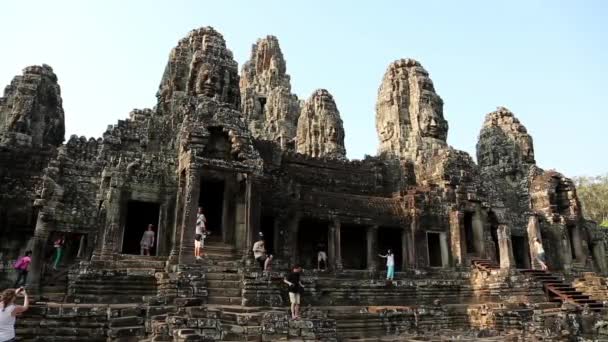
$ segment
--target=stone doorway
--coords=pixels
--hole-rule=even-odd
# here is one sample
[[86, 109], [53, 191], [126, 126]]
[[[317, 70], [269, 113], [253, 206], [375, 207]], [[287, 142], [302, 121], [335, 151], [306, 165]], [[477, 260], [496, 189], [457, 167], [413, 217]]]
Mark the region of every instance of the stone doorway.
[[[388, 249], [391, 249], [394, 254], [395, 258], [395, 271], [401, 271], [403, 258], [402, 251], [402, 229], [393, 227], [380, 227], [378, 230], [378, 251], [373, 251], [375, 256], [378, 254], [386, 255]], [[381, 258], [377, 258], [381, 261], [378, 262], [381, 270], [385, 266], [386, 259]]]
[[343, 266], [344, 269], [363, 270], [367, 269], [367, 238], [366, 227], [357, 225], [342, 224], [340, 236], [341, 244], [341, 254]]
[[447, 255], [447, 242], [445, 233], [437, 232], [427, 232], [427, 243], [428, 261], [430, 267], [443, 267], [447, 266], [448, 262]]
[[139, 255], [141, 251], [140, 246], [140, 242], [144, 232], [149, 224], [153, 224], [156, 234], [155, 245], [150, 251], [150, 255], [156, 255], [158, 243], [158, 230], [160, 208], [160, 204], [152, 202], [134, 201], [129, 201], [127, 204], [126, 217], [122, 242], [122, 253]]
[[207, 221], [207, 229], [212, 232], [211, 239], [217, 239], [216, 237], [222, 237], [224, 232], [223, 226], [224, 208], [224, 202], [225, 184], [224, 180], [203, 177], [201, 180], [200, 196], [199, 197], [198, 206], [202, 207]]
[[275, 245], [275, 230], [274, 226], [275, 224], [275, 220], [273, 216], [263, 215], [261, 219], [261, 231], [264, 236], [265, 247], [267, 251], [267, 253], [276, 256]]
[[526, 238], [522, 236], [511, 236], [512, 246], [514, 259], [515, 263], [515, 267], [518, 269], [525, 269], [530, 267], [528, 255], [527, 250], [528, 252], [529, 244]]
[[464, 225], [465, 242], [466, 246], [466, 252], [469, 253], [475, 253], [475, 246], [473, 226], [473, 213], [471, 212], [465, 212], [463, 221]]
[[325, 221], [310, 219], [303, 219], [299, 222], [298, 233], [298, 260], [304, 269], [315, 269], [317, 266], [317, 255], [319, 248], [323, 248], [327, 253], [328, 233], [328, 227], [329, 223]]

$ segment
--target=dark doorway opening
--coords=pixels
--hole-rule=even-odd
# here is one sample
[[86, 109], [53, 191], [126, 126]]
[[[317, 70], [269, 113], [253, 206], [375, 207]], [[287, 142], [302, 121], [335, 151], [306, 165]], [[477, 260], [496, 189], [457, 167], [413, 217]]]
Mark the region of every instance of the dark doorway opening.
[[440, 233], [427, 232], [427, 245], [429, 257], [429, 266], [434, 267], [441, 267], [443, 266], [441, 250]]
[[[402, 233], [402, 229], [398, 228], [386, 227], [380, 227], [378, 231], [378, 250], [374, 251], [374, 255], [379, 254], [385, 255], [390, 248], [394, 254], [395, 258], [395, 270], [400, 272], [402, 265]], [[386, 259], [380, 259], [379, 265], [384, 266]]]
[[199, 200], [199, 207], [202, 207], [207, 221], [206, 228], [212, 232], [211, 237], [221, 237], [223, 228], [223, 215], [224, 193], [225, 183], [223, 180], [209, 179], [202, 178]]
[[493, 212], [489, 212], [488, 218], [489, 220], [491, 236], [492, 240], [494, 244], [494, 252], [496, 257], [496, 261], [500, 264], [500, 250], [498, 236], [497, 232], [499, 224], [498, 225], [498, 220], [496, 216]]
[[575, 247], [574, 245], [575, 243], [573, 231], [575, 228], [571, 226], [568, 226], [567, 228], [568, 232], [571, 256], [575, 261], [576, 257]]
[[261, 111], [259, 112], [263, 114], [265, 111], [265, 106], [267, 101], [266, 97], [259, 97], [258, 100], [260, 105]]
[[363, 270], [367, 269], [367, 239], [366, 227], [355, 225], [342, 225], [340, 230], [341, 254], [343, 266], [346, 269]]
[[275, 249], [274, 232], [274, 226], [275, 222], [274, 217], [270, 216], [262, 216], [261, 221], [261, 232], [263, 233], [264, 237], [265, 248], [266, 248], [268, 254], [276, 255]]
[[529, 262], [527, 258], [528, 253], [526, 252], [529, 248], [528, 243], [525, 237], [519, 236], [512, 236], [511, 238], [513, 251], [513, 255], [515, 260], [515, 265], [517, 269], [521, 269], [528, 268]]
[[137, 201], [129, 201], [127, 204], [126, 219], [122, 244], [122, 254], [140, 254], [140, 242], [144, 232], [149, 224], [154, 225], [154, 229], [156, 233], [155, 240], [155, 245], [150, 251], [150, 255], [156, 255], [156, 246], [158, 238], [158, 231], [159, 213], [160, 205], [157, 203]]
[[312, 269], [317, 267], [317, 255], [320, 248], [327, 252], [328, 230], [328, 223], [329, 222], [311, 219], [304, 219], [300, 221], [298, 229], [298, 259], [300, 264], [306, 269]]
[[465, 212], [464, 215], [464, 232], [465, 236], [466, 252], [469, 253], [475, 253], [474, 237], [473, 230], [473, 213], [471, 212]]

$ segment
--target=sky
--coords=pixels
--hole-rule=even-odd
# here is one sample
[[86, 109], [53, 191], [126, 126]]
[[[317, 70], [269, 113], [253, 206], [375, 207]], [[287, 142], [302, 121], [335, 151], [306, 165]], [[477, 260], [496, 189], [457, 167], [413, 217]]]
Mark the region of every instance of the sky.
[[292, 91], [305, 100], [318, 88], [328, 89], [333, 95], [344, 122], [348, 158], [358, 158], [376, 154], [378, 142], [375, 126], [375, 105], [379, 84], [388, 65], [398, 58], [416, 58], [429, 72], [438, 93], [444, 100], [444, 115], [449, 123], [448, 143], [475, 156], [475, 146], [485, 115], [502, 105], [513, 111], [534, 138], [536, 161], [541, 168], [557, 170], [571, 176], [604, 174], [608, 172], [608, 137], [608, 111], [605, 103], [608, 93], [608, 2], [602, 1], [391, 1], [387, 0], [361, 1], [251, 1], [186, 1], [116, 0], [94, 1], [2, 1], [0, 8], [0, 84], [5, 85], [27, 65], [47, 63], [52, 66], [59, 79], [66, 118], [66, 140], [71, 134], [99, 137], [109, 125], [127, 117], [132, 108], [154, 107], [155, 95], [170, 51], [191, 29], [210, 25], [222, 33], [240, 66], [249, 58], [252, 44], [259, 38], [270, 34], [278, 37], [291, 77]]

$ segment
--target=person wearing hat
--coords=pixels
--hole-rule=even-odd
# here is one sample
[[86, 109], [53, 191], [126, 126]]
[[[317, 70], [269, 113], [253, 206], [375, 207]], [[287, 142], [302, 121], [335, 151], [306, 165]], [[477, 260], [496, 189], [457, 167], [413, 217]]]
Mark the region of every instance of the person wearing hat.
[[258, 262], [261, 269], [263, 271], [265, 267], [266, 253], [265, 245], [264, 241], [264, 237], [262, 232], [260, 232], [259, 235], [259, 240], [254, 243], [253, 248], [253, 252], [255, 260]]

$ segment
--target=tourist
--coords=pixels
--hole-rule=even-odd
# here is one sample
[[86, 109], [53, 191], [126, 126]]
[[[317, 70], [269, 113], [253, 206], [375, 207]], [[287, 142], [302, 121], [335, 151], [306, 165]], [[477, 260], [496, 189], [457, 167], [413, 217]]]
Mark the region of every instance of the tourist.
[[[15, 342], [15, 326], [16, 316], [28, 310], [29, 306], [29, 299], [26, 291], [23, 287], [16, 289], [7, 289], [2, 292], [0, 296], [0, 342]], [[24, 302], [23, 306], [15, 305], [15, 300], [17, 296], [24, 296]]]
[[544, 249], [542, 244], [539, 239], [540, 238], [535, 238], [534, 241], [534, 249], [536, 253], [536, 258], [539, 263], [540, 263], [542, 270], [546, 271], [548, 268], [546, 264], [546, 257]]
[[194, 253], [197, 260], [202, 260], [203, 253], [204, 239], [209, 233], [206, 228], [207, 221], [203, 211], [203, 207], [199, 207], [198, 210], [196, 223], [195, 234], [195, 249]]
[[299, 319], [300, 309], [300, 297], [304, 290], [304, 286], [301, 282], [300, 278], [302, 270], [301, 266], [295, 265], [293, 268], [291, 273], [284, 278], [284, 283], [288, 284], [288, 289], [291, 306], [291, 315], [292, 319]]
[[140, 254], [143, 255], [150, 256], [150, 250], [153, 248], [155, 240], [155, 234], [154, 229], [153, 231], [154, 226], [153, 224], [149, 224], [146, 231], [143, 234], [140, 244], [141, 249]]
[[57, 270], [57, 268], [61, 260], [63, 254], [63, 250], [65, 245], [65, 235], [61, 235], [58, 239], [54, 241], [54, 245], [53, 246], [55, 251], [54, 255], [53, 270]]
[[271, 253], [266, 259], [264, 263], [264, 271], [267, 272], [271, 272], [272, 270], [272, 266], [273, 256]]
[[17, 271], [18, 275], [13, 287], [17, 288], [21, 286], [25, 286], [27, 279], [28, 272], [29, 266], [32, 260], [31, 259], [32, 251], [26, 251], [24, 256], [20, 257], [14, 264], [14, 269]]
[[265, 269], [266, 251], [265, 247], [264, 236], [262, 232], [260, 232], [259, 235], [259, 240], [254, 243], [253, 248], [253, 252], [255, 260], [257, 261], [262, 271]]
[[317, 254], [317, 270], [325, 270], [327, 267], [327, 255], [325, 251], [324, 250], [324, 246], [320, 245], [322, 246], [319, 246], [319, 250]]
[[387, 253], [388, 254], [384, 255], [379, 254], [380, 257], [385, 258], [387, 259], [386, 264], [387, 268], [387, 272], [386, 279], [392, 281], [394, 278], [394, 255], [391, 249], [388, 249]]

